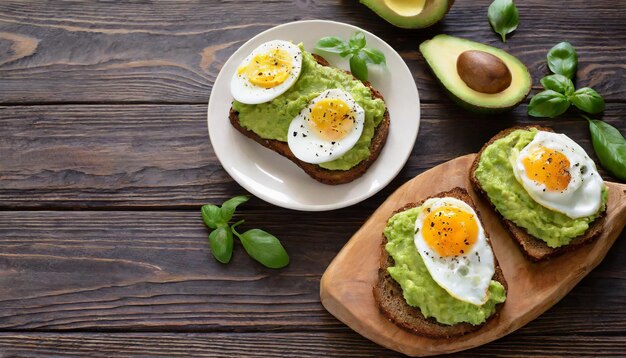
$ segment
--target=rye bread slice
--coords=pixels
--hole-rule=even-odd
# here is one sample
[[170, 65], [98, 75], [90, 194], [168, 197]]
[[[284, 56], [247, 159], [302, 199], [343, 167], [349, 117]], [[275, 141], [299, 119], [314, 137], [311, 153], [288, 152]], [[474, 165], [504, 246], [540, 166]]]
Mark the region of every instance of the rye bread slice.
[[[409, 306], [404, 299], [402, 288], [387, 272], [387, 268], [394, 265], [394, 260], [387, 252], [385, 248], [387, 240], [383, 234], [380, 264], [377, 283], [373, 288], [374, 297], [380, 310], [386, 317], [397, 325], [415, 334], [432, 338], [446, 338], [460, 336], [477, 330], [498, 315], [503, 303], [496, 305], [496, 312], [484, 323], [480, 325], [473, 325], [469, 323], [460, 323], [452, 325], [446, 325], [439, 323], [433, 318], [425, 318], [419, 308]], [[452, 197], [463, 201], [470, 205], [476, 212], [480, 221], [480, 215], [467, 191], [458, 187], [449, 191], [440, 193], [416, 203], [410, 203], [396, 210], [393, 215], [411, 208], [419, 206], [427, 199], [435, 197]], [[495, 273], [492, 279], [501, 283], [508, 292], [507, 284], [494, 253]]]
[[[232, 126], [240, 132], [265, 147], [270, 149], [287, 158], [296, 164], [310, 176], [314, 179], [325, 184], [336, 185], [350, 182], [362, 176], [378, 157], [384, 146], [388, 135], [390, 122], [389, 114], [388, 110], [386, 110], [381, 121], [375, 130], [370, 146], [370, 155], [365, 159], [355, 166], [348, 170], [330, 170], [323, 168], [318, 165], [304, 162], [295, 157], [295, 156], [289, 148], [287, 143], [276, 140], [272, 140], [264, 139], [252, 131], [242, 127], [239, 122], [238, 113], [231, 107], [229, 117]], [[378, 91], [373, 88], [369, 82], [362, 82], [371, 90], [373, 98], [378, 98], [384, 101], [383, 97]], [[314, 57], [319, 64], [325, 66], [330, 65], [323, 57], [313, 54]]]
[[502, 216], [491, 201], [478, 180], [475, 175], [476, 170], [482, 154], [485, 149], [495, 141], [508, 135], [512, 132], [519, 129], [528, 130], [535, 127], [539, 130], [553, 132], [551, 128], [535, 125], [529, 126], [518, 126], [503, 130], [490, 139], [481, 149], [472, 165], [470, 172], [470, 180], [474, 189], [482, 195], [490, 204], [514, 239], [519, 245], [526, 257], [532, 261], [539, 262], [575, 249], [592, 242], [602, 233], [606, 217], [605, 212], [601, 213], [591, 224], [585, 233], [575, 238], [567, 245], [556, 248], [549, 247], [546, 242], [528, 233], [526, 229], [518, 226], [516, 224]]

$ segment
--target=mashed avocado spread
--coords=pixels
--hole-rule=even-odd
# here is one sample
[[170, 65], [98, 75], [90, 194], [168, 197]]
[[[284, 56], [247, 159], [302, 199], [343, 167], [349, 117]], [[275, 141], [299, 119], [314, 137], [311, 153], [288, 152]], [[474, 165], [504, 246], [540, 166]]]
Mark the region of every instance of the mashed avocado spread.
[[593, 215], [576, 219], [570, 218], [566, 215], [547, 208], [534, 201], [516, 179], [509, 159], [513, 147], [521, 151], [526, 145], [532, 141], [538, 130], [534, 128], [530, 130], [517, 130], [502, 138], [497, 140], [484, 150], [476, 170], [475, 175], [494, 206], [503, 217], [526, 229], [530, 234], [546, 242], [548, 246], [554, 248], [566, 245], [574, 238], [584, 233], [601, 212], [605, 211], [608, 192], [606, 186], [602, 190], [602, 202], [599, 212]]
[[426, 318], [433, 317], [440, 323], [450, 325], [462, 322], [466, 322], [476, 325], [483, 323], [494, 313], [496, 304], [504, 302], [506, 298], [505, 288], [499, 282], [492, 280], [489, 289], [489, 297], [486, 303], [480, 306], [461, 301], [453, 297], [433, 280], [415, 246], [414, 241], [414, 227], [420, 207], [406, 210], [395, 215], [388, 221], [384, 234], [388, 241], [385, 248], [394, 260], [396, 265], [389, 267], [388, 271], [393, 279], [399, 283], [402, 288], [404, 298], [410, 306], [418, 307]]
[[305, 52], [303, 46], [299, 45], [303, 53], [303, 61], [300, 77], [288, 91], [269, 102], [255, 105], [249, 105], [234, 101], [232, 106], [239, 114], [239, 119], [241, 126], [254, 132], [264, 139], [272, 139], [286, 142], [290, 122], [313, 99], [325, 90], [337, 88], [349, 92], [355, 100], [365, 111], [365, 120], [362, 134], [355, 146], [338, 159], [319, 164], [323, 168], [331, 170], [348, 170], [358, 164], [370, 155], [370, 144], [376, 128], [381, 121], [385, 112], [385, 105], [382, 100], [372, 98], [370, 89], [347, 73], [335, 68], [320, 65], [316, 62], [311, 53]]

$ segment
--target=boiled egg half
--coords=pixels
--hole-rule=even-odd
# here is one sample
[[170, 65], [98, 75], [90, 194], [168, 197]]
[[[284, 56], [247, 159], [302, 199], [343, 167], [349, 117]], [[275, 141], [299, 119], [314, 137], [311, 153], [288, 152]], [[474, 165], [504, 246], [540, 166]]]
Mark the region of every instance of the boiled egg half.
[[288, 145], [293, 154], [300, 160], [308, 163], [317, 164], [334, 160], [342, 156], [356, 144], [363, 131], [365, 116], [364, 110], [353, 98], [351, 94], [339, 89], [330, 89], [323, 92], [312, 100], [290, 123], [288, 134]]
[[268, 102], [287, 91], [296, 81], [300, 75], [302, 66], [302, 52], [300, 48], [290, 42], [279, 40], [274, 40], [262, 44], [251, 52], [242, 62], [234, 74], [231, 81], [231, 93], [235, 100], [247, 104], [256, 104]]

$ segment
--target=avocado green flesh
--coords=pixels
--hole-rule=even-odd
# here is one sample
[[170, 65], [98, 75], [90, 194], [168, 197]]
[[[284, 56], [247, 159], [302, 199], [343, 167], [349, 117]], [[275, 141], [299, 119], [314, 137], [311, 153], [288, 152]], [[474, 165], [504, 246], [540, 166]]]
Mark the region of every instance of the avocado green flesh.
[[[465, 39], [444, 35], [437, 35], [433, 39], [425, 41], [420, 46], [420, 50], [434, 74], [452, 98], [467, 109], [483, 113], [498, 112], [512, 108], [525, 99], [530, 90], [532, 83], [531, 77], [526, 66], [515, 57], [500, 49]], [[462, 80], [457, 71], [457, 59], [464, 51], [475, 50], [486, 52], [496, 56], [503, 61], [511, 73], [512, 78], [510, 86], [501, 92], [493, 94], [482, 93], [472, 89]]]
[[354, 99], [365, 111], [365, 118], [363, 131], [355, 146], [342, 156], [332, 161], [319, 164], [320, 167], [331, 170], [348, 170], [370, 156], [370, 145], [376, 128], [383, 118], [386, 109], [385, 104], [381, 99], [372, 98], [371, 90], [351, 75], [332, 67], [319, 65], [310, 53], [304, 51], [303, 46], [299, 45], [304, 54], [300, 77], [288, 91], [269, 102], [253, 105], [233, 101], [232, 108], [239, 113], [239, 122], [241, 126], [255, 133], [265, 139], [287, 142], [289, 124], [309, 102], [325, 90], [338, 88], [350, 93]]
[[485, 322], [495, 311], [497, 304], [505, 301], [506, 297], [505, 289], [500, 282], [492, 280], [488, 290], [489, 297], [483, 305], [479, 306], [459, 300], [453, 297], [433, 280], [415, 246], [414, 241], [414, 227], [420, 208], [416, 207], [396, 214], [388, 221], [384, 234], [388, 241], [385, 247], [390, 256], [394, 259], [395, 265], [387, 268], [389, 273], [393, 279], [399, 283], [402, 288], [404, 299], [411, 306], [419, 308], [426, 318], [433, 317], [440, 323], [450, 325], [462, 322], [466, 322], [475, 325]]
[[361, 0], [359, 1], [368, 7], [381, 17], [395, 26], [403, 28], [423, 28], [433, 25], [444, 17], [452, 5], [454, 1], [441, 0]]
[[534, 201], [516, 179], [509, 159], [514, 148], [520, 151], [534, 139], [537, 129], [517, 130], [491, 144], [483, 151], [475, 173], [476, 178], [496, 209], [503, 217], [524, 228], [532, 235], [546, 242], [548, 246], [554, 248], [566, 245], [574, 238], [584, 233], [592, 222], [605, 210], [608, 193], [606, 186], [602, 190], [602, 204], [599, 212], [591, 216], [575, 219], [570, 218], [566, 215], [547, 208]]

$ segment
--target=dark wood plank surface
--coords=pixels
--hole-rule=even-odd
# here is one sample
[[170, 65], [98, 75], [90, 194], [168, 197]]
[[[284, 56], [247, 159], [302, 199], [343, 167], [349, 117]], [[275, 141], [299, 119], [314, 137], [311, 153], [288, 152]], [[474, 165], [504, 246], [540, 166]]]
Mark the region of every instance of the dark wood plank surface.
[[626, 23], [623, 18], [624, 3], [620, 0], [596, 2], [581, 1], [520, 1], [518, 5], [522, 23], [507, 43], [503, 45], [487, 24], [486, 9], [490, 1], [458, 1], [443, 22], [430, 29], [419, 31], [401, 30], [388, 24], [366, 8], [351, 1], [320, 1], [308, 0], [259, 2], [255, 0], [229, 2], [196, 2], [162, 1], [156, 6], [151, 3], [134, 3], [110, 5], [93, 3], [82, 6], [26, 1], [3, 1], [0, 5], [0, 43], [14, 49], [0, 56], [0, 103], [81, 102], [151, 102], [206, 103], [215, 78], [222, 65], [237, 48], [254, 35], [276, 25], [300, 19], [331, 19], [356, 25], [373, 32], [394, 47], [403, 57], [414, 74], [422, 99], [426, 101], [444, 101], [443, 92], [434, 80], [417, 48], [422, 41], [442, 32], [485, 42], [505, 49], [517, 56], [529, 67], [538, 88], [538, 78], [547, 73], [545, 58], [548, 49], [558, 42], [568, 40], [575, 45], [581, 59], [578, 72], [580, 85], [591, 85], [611, 101], [618, 101], [626, 97], [626, 64], [615, 59], [626, 58]]
[[[155, 208], [195, 208], [209, 201], [222, 201], [242, 190], [223, 169], [215, 156], [207, 136], [206, 105], [38, 105], [0, 107], [0, 125], [5, 135], [0, 136], [0, 178], [0, 208]], [[491, 116], [475, 115], [445, 103], [426, 103], [421, 106], [421, 123], [416, 144], [406, 165], [394, 182], [372, 200], [362, 203], [372, 210], [399, 185], [425, 170], [455, 157], [478, 151], [487, 140], [500, 130], [513, 126], [534, 123], [552, 126], [555, 130], [568, 134], [594, 156], [586, 121], [574, 114], [568, 114], [557, 120], [528, 119], [525, 104], [510, 113]], [[604, 119], [625, 132], [626, 103], [608, 103]], [[602, 172], [606, 180], [613, 180], [610, 176]]]
[[[489, 117], [467, 113], [452, 103], [434, 79], [417, 49], [420, 42], [442, 32], [502, 47], [520, 58], [530, 69], [537, 92], [540, 77], [547, 73], [544, 54], [558, 41], [571, 41], [579, 52], [578, 86], [594, 86], [609, 102], [602, 118], [626, 133], [626, 3], [622, 1], [517, 1], [522, 24], [504, 45], [488, 26], [485, 12], [491, 0], [458, 1], [443, 22], [428, 30], [415, 31], [396, 29], [355, 1], [281, 0], [263, 1], [55, 2], [17, 1], [0, 1], [0, 357], [97, 356], [393, 356], [397, 355], [364, 339], [327, 313], [319, 302], [319, 280], [329, 262], [376, 207], [402, 183], [434, 165], [477, 150], [497, 131], [518, 124], [539, 123], [568, 134], [593, 155], [586, 123], [572, 112], [556, 120], [535, 120], [526, 116], [526, 103], [509, 113]], [[240, 210], [250, 227], [259, 226], [279, 236], [292, 257], [290, 266], [283, 270], [267, 270], [247, 257], [238, 246], [232, 263], [225, 267], [213, 260], [207, 245], [207, 232], [199, 217], [199, 206], [246, 192], [220, 166], [207, 136], [206, 106], [216, 75], [229, 56], [244, 42], [261, 31], [289, 21], [314, 18], [329, 19], [355, 24], [383, 38], [403, 56], [414, 76], [422, 99], [420, 132], [411, 157], [396, 179], [377, 195], [353, 207], [325, 213], [305, 213], [278, 208], [254, 198]], [[604, 261], [556, 306], [522, 329], [496, 342], [465, 352], [462, 356], [624, 355], [626, 348], [626, 237], [624, 231]]]
[[[319, 302], [318, 291], [320, 278], [330, 261], [370, 213], [355, 207], [335, 212], [307, 213], [275, 208], [271, 210], [243, 210], [241, 214], [246, 220], [244, 227], [261, 227], [280, 237], [291, 257], [290, 267], [279, 271], [264, 268], [247, 257], [241, 247], [237, 247], [232, 264], [225, 266], [213, 260], [207, 247], [207, 233], [196, 211], [98, 211], [66, 212], [24, 211], [0, 212], [0, 317], [0, 330], [70, 330], [215, 331], [312, 331], [341, 329], [343, 325], [326, 312]], [[595, 334], [621, 331], [619, 323], [626, 320], [626, 242], [619, 239], [600, 268], [584, 280], [554, 311], [529, 325], [523, 331], [527, 334]], [[613, 314], [602, 314], [608, 305]], [[329, 228], [321, 223], [332, 223], [332, 233]], [[574, 314], [583, 311], [588, 314]]]
[[[138, 356], [165, 357], [318, 357], [320, 352], [324, 352], [324, 357], [404, 357], [362, 339], [352, 332], [341, 332], [324, 334], [302, 333], [141, 333], [79, 333], [0, 333], [0, 349], [9, 357], [44, 357], [57, 356], [80, 357], [134, 357]], [[620, 337], [585, 335], [580, 335], [578, 340], [573, 342], [565, 341], [558, 337], [548, 336], [527, 336], [505, 337], [489, 345], [445, 357], [546, 357], [546, 350], [554, 356], [571, 356], [572, 352], [576, 352], [576, 356], [622, 356], [626, 348], [626, 343]]]

